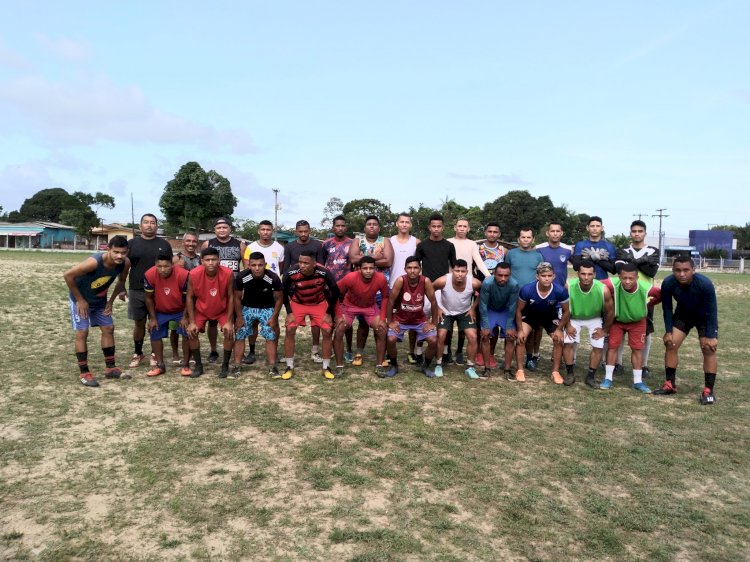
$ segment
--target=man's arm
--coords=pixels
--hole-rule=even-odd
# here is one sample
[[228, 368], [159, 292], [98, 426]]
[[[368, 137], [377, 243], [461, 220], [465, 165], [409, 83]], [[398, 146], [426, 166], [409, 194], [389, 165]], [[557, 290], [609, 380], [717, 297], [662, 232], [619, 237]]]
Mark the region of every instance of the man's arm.
[[359, 238], [355, 237], [349, 249], [349, 261], [352, 266], [357, 266], [364, 254], [362, 252], [360, 246]]
[[667, 278], [662, 284], [661, 289], [661, 300], [665, 330], [666, 334], [671, 334], [673, 327], [673, 292], [671, 284], [669, 280], [671, 278]]
[[107, 315], [111, 314], [114, 301], [122, 294], [124, 294], [125, 288], [125, 284], [130, 268], [130, 260], [126, 257], [124, 262], [124, 266], [123, 270], [118, 277], [118, 279], [104, 309], [104, 314]]
[[482, 283], [479, 294], [479, 305], [478, 305], [480, 320], [480, 328], [483, 329], [489, 330], [488, 307], [491, 286], [483, 284]]
[[718, 339], [718, 309], [715, 288], [710, 281], [703, 291], [707, 310], [706, 327], [706, 338], [711, 339]]
[[450, 268], [452, 269], [455, 265], [456, 259], [456, 251], [455, 247], [452, 243], [448, 243], [450, 244], [449, 256], [448, 256]]
[[395, 302], [398, 296], [401, 292], [403, 284], [403, 276], [396, 279], [393, 287], [390, 292], [388, 300], [388, 307], [386, 311], [386, 321], [389, 326], [392, 322], [393, 310], [395, 307]]
[[245, 269], [249, 267], [249, 254], [247, 251], [247, 247], [245, 243], [241, 241], [240, 248], [240, 258], [241, 258], [240, 262], [242, 267], [239, 269]]
[[89, 306], [88, 303], [81, 294], [75, 282], [75, 279], [96, 270], [98, 266], [96, 258], [90, 257], [69, 269], [63, 275], [64, 279], [73, 297], [76, 301], [78, 315], [83, 318], [87, 318]]
[[225, 325], [229, 330], [233, 330], [234, 308], [235, 304], [234, 295], [234, 274], [228, 276], [227, 282], [225, 288], [227, 296], [227, 305], [226, 314], [227, 322]]
[[383, 256], [377, 259], [376, 260], [376, 266], [380, 268], [389, 268], [393, 264], [394, 254], [393, 247], [389, 238], [384, 236]]
[[446, 275], [440, 277], [433, 282], [431, 282], [432, 287], [434, 291], [441, 290], [445, 288], [448, 277], [447, 273]]
[[380, 288], [381, 295], [380, 314], [380, 318], [383, 322], [386, 320], [387, 312], [388, 305], [390, 301], [390, 298], [388, 282], [383, 274], [382, 278], [382, 282]]
[[328, 309], [327, 313], [333, 318], [334, 317], [337, 303], [339, 300], [339, 291], [338, 286], [331, 273], [327, 271], [325, 275], [325, 281], [328, 288]]
[[[244, 317], [242, 313], [242, 305], [243, 289], [237, 287], [237, 283], [235, 282], [234, 291], [234, 302], [235, 324], [235, 328], [238, 330], [244, 326]], [[238, 277], [238, 279], [234, 281], [240, 281]]]
[[431, 322], [435, 327], [440, 323], [441, 310], [437, 303], [434, 289], [432, 283], [429, 279], [425, 277], [425, 295], [429, 300], [431, 304], [431, 311], [432, 315]]
[[288, 316], [291, 312], [290, 300], [293, 290], [293, 283], [289, 275], [285, 275], [283, 279], [282, 287], [283, 297], [283, 304], [285, 309]]
[[472, 258], [477, 270], [481, 272], [484, 275], [485, 279], [491, 275], [480, 255], [478, 246], [475, 242], [472, 252]]

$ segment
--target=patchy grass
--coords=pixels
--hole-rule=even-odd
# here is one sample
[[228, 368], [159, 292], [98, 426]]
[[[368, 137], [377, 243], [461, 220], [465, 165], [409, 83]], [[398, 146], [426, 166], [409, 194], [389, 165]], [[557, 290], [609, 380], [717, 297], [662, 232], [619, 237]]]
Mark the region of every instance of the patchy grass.
[[[678, 376], [681, 393], [673, 397], [642, 396], [631, 391], [624, 376], [610, 393], [594, 392], [579, 383], [568, 389], [549, 383], [549, 347], [544, 348], [540, 373], [521, 386], [500, 379], [469, 381], [452, 365], [443, 380], [428, 380], [405, 365], [396, 380], [378, 380], [370, 367], [348, 368], [349, 378], [329, 383], [308, 359], [306, 336], [302, 338], [298, 377], [288, 382], [268, 380], [262, 366], [245, 367], [241, 380], [219, 381], [212, 366], [201, 380], [183, 380], [174, 369], [152, 381], [141, 366], [130, 381], [103, 381], [99, 390], [78, 385], [62, 272], [84, 255], [1, 252], [0, 257], [0, 309], [4, 318], [0, 366], [0, 554], [5, 559], [99, 559], [412, 560], [578, 560], [582, 559], [747, 560], [750, 532], [750, 454], [747, 443], [750, 390], [740, 368], [749, 334], [744, 316], [750, 283], [747, 277], [714, 274], [720, 301], [720, 364], [715, 407], [699, 407], [696, 398], [702, 386], [699, 351], [693, 339], [687, 343]], [[125, 305], [115, 304], [117, 359], [124, 364], [132, 351]], [[92, 369], [104, 368], [96, 331], [89, 338]], [[650, 364], [658, 386], [662, 377], [660, 343], [654, 342]], [[583, 349], [578, 363], [588, 361]]]

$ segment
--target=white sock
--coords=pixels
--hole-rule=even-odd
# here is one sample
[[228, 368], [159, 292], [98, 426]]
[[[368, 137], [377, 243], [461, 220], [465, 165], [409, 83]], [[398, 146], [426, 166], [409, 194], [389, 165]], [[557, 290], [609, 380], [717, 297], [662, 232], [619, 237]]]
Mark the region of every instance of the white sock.
[[322, 368], [323, 370], [328, 369], [330, 363], [330, 359], [323, 359], [322, 364]]
[[443, 354], [445, 354], [449, 353], [450, 349], [448, 345], [444, 345], [443, 352]]
[[615, 367], [614, 365], [606, 365], [605, 368], [605, 379], [610, 381], [613, 380], [613, 375]]
[[638, 384], [642, 382], [642, 369], [633, 369], [633, 384]]
[[415, 354], [416, 356], [420, 356], [423, 355], [423, 351], [424, 351], [422, 346], [417, 346], [415, 349]]
[[286, 358], [284, 359], [286, 363], [288, 368], [293, 368], [294, 366], [294, 358]]
[[318, 353], [319, 351], [319, 346], [317, 345], [312, 345], [311, 348], [311, 353], [314, 354]]

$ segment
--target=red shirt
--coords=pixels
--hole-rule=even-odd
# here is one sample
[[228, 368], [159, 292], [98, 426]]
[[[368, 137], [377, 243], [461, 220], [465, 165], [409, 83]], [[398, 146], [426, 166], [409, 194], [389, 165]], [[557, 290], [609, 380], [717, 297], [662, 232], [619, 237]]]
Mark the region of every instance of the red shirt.
[[340, 292], [344, 297], [343, 301], [346, 305], [359, 308], [370, 308], [376, 304], [375, 296], [380, 290], [382, 297], [380, 312], [380, 316], [382, 320], [386, 320], [387, 306], [389, 295], [388, 283], [385, 277], [382, 273], [376, 271], [371, 280], [367, 281], [363, 279], [360, 272], [351, 272], [344, 276], [338, 283], [338, 287]]
[[396, 311], [393, 318], [401, 324], [410, 325], [418, 325], [428, 321], [424, 312], [425, 288], [425, 276], [420, 275], [416, 286], [410, 286], [407, 275], [403, 275], [401, 293], [397, 298], [395, 302], [395, 307]]
[[233, 273], [229, 268], [220, 265], [215, 276], [210, 278], [206, 273], [205, 267], [202, 265], [192, 269], [189, 273], [193, 289], [195, 311], [208, 319], [217, 319], [226, 314], [228, 302], [228, 292], [229, 282], [233, 277]]
[[156, 311], [169, 314], [183, 311], [185, 307], [185, 295], [187, 290], [188, 276], [188, 271], [180, 267], [173, 267], [171, 274], [166, 278], [161, 278], [158, 273], [156, 266], [153, 266], [144, 273], [144, 290], [154, 294], [155, 304]]

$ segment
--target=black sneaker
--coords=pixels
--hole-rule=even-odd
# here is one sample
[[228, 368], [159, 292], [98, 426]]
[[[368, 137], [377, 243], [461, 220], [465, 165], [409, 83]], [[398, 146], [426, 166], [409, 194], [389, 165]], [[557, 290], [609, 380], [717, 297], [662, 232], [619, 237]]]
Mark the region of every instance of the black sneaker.
[[212, 364], [217, 362], [219, 357], [219, 355], [217, 351], [211, 351], [207, 359], [208, 363]]
[[255, 353], [248, 352], [244, 357], [242, 362], [245, 364], [250, 365], [254, 364], [256, 360], [256, 356]]
[[218, 375], [218, 378], [227, 378], [229, 373], [229, 367], [227, 366], [222, 365], [222, 366]]
[[677, 390], [676, 386], [675, 386], [670, 382], [672, 381], [666, 380], [662, 387], [653, 391], [652, 394], [657, 395], [671, 395], [676, 394]]
[[228, 373], [228, 378], [235, 379], [240, 377], [241, 375], [241, 369], [240, 365], [233, 365], [230, 370], [229, 375]]
[[711, 405], [715, 403], [715, 397], [711, 388], [705, 387], [699, 398], [700, 405]]
[[504, 369], [504, 374], [507, 380], [510, 381], [514, 381], [516, 380], [516, 376], [514, 372], [513, 371], [509, 369]]
[[80, 374], [80, 381], [84, 386], [91, 387], [98, 387], [100, 386], [91, 373], [88, 372]]
[[459, 352], [455, 353], [455, 357], [454, 361], [456, 365], [465, 365], [466, 363], [463, 353]]
[[648, 366], [644, 366], [642, 369], [642, 378], [648, 378], [652, 375]]
[[189, 374], [189, 378], [197, 378], [203, 375], [204, 373], [204, 369], [202, 364], [197, 364], [192, 367], [192, 371], [190, 375]]
[[479, 378], [483, 380], [487, 380], [488, 379], [492, 376], [491, 369], [485, 367], [483, 371], [479, 374]]
[[595, 373], [588, 373], [585, 380], [585, 384], [588, 386], [592, 388], [598, 388], [598, 384], [597, 382]]
[[527, 362], [526, 360], [525, 368], [532, 372], [536, 372], [538, 368], [538, 358], [534, 357], [530, 358]]
[[269, 373], [268, 373], [271, 378], [280, 378], [280, 374], [276, 365], [274, 365], [269, 369]]
[[576, 377], [574, 372], [572, 373], [566, 373], [563, 383], [566, 386], [572, 386], [576, 381]]

